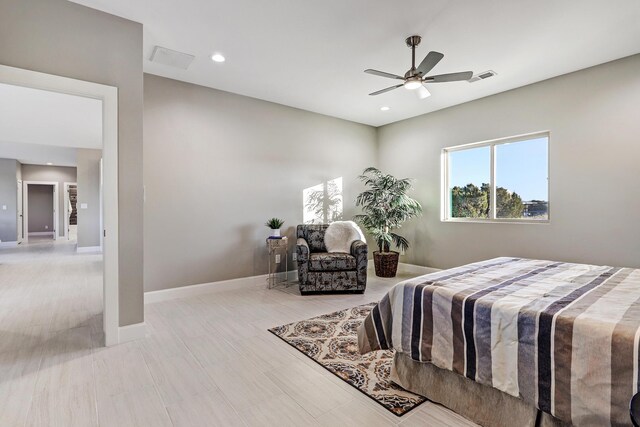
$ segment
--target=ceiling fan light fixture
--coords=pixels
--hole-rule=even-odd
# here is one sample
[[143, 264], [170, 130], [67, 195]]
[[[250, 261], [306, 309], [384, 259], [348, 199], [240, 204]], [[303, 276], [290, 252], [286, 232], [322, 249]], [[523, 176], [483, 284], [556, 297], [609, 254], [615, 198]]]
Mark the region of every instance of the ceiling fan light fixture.
[[415, 90], [421, 87], [422, 83], [420, 78], [410, 78], [405, 81], [404, 86], [406, 89], [411, 90]]
[[427, 88], [423, 85], [417, 91], [419, 99], [425, 99], [431, 96], [431, 95]]

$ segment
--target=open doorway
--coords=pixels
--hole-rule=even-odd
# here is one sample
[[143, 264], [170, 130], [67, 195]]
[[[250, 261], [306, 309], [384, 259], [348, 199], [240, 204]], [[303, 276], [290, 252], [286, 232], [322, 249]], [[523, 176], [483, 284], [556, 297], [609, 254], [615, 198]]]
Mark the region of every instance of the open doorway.
[[[64, 180], [77, 185], [76, 213], [79, 227], [83, 224], [82, 215], [83, 203], [97, 223], [94, 246], [102, 250], [102, 240], [104, 235], [104, 253], [78, 254], [73, 244], [74, 251], [59, 251], [59, 247], [70, 248], [68, 240], [60, 237], [70, 237], [71, 214], [67, 217], [64, 201], [54, 209], [53, 223], [48, 224], [57, 240], [51, 245], [57, 255], [74, 256], [73, 260], [91, 259], [90, 265], [99, 267], [100, 276], [90, 275], [101, 282], [100, 297], [103, 301], [99, 306], [95, 303], [89, 308], [102, 307], [100, 315], [102, 327], [91, 331], [102, 329], [103, 334], [95, 339], [101, 344], [112, 345], [124, 340], [136, 338], [133, 330], [127, 330], [128, 335], [121, 338], [119, 329], [118, 290], [118, 126], [117, 114], [118, 100], [117, 89], [113, 87], [0, 65], [0, 85], [10, 86], [15, 90], [40, 92], [45, 94], [42, 101], [29, 104], [20, 120], [7, 119], [3, 129], [5, 141], [18, 141], [11, 133], [18, 128], [32, 133], [17, 149], [24, 149], [33, 154], [36, 145], [47, 146], [55, 145], [55, 130], [75, 129], [86, 122], [86, 113], [91, 109], [79, 109], [75, 116], [62, 114], [55, 104], [61, 95], [87, 105], [96, 101], [100, 108], [97, 116], [99, 145], [87, 146], [86, 137], [74, 145], [64, 138], [59, 138], [58, 146], [88, 151], [91, 156], [99, 152], [98, 158], [92, 157], [91, 168], [98, 171], [92, 178], [99, 195], [89, 201], [82, 201], [82, 184], [80, 180]], [[1, 159], [7, 166], [5, 175], [11, 179], [15, 198], [7, 203], [8, 217], [15, 218], [0, 243], [0, 257], [7, 254], [4, 261], [14, 259], [21, 254], [20, 238], [28, 240], [30, 219], [29, 198], [29, 188], [40, 183], [26, 183], [21, 176], [22, 164], [39, 164], [35, 161], [20, 162], [21, 157], [3, 155]], [[47, 289], [42, 289], [43, 295], [49, 295], [44, 300], [51, 309], [60, 309], [61, 325], [74, 328], [73, 322], [69, 322], [69, 308], [65, 306], [67, 299], [61, 299], [58, 304], [52, 302], [53, 294]], [[20, 97], [0, 97], [3, 118], [25, 106]], [[65, 199], [69, 194], [64, 183], [56, 182], [52, 200]], [[58, 280], [65, 287], [62, 291], [61, 298], [77, 291], [75, 287]], [[35, 112], [46, 110], [39, 116], [48, 126], [34, 126]], [[51, 317], [51, 322], [56, 320], [56, 310], [52, 313], [45, 310], [40, 313]], [[30, 251], [34, 262], [42, 261], [37, 258], [42, 250]], [[86, 313], [80, 310], [74, 314], [83, 317]], [[39, 268], [45, 276], [49, 272], [43, 268]], [[25, 297], [23, 304], [29, 304], [31, 300]], [[144, 333], [142, 328], [137, 328], [135, 333]], [[44, 165], [54, 164], [56, 161], [46, 161]], [[103, 176], [99, 175], [104, 160]], [[21, 198], [21, 213], [17, 205]], [[82, 230], [78, 229], [78, 239], [82, 234]], [[61, 269], [60, 274], [65, 274], [66, 269]], [[3, 141], [0, 134], [0, 149]], [[34, 317], [38, 311], [32, 309]]]
[[44, 242], [57, 239], [58, 219], [57, 205], [58, 195], [58, 182], [23, 181], [23, 188], [22, 192], [23, 206], [22, 210], [24, 218], [24, 227], [26, 230], [26, 240], [30, 242]]
[[64, 237], [68, 240], [73, 241], [77, 241], [77, 228], [78, 224], [77, 201], [77, 183], [64, 182], [64, 187]]

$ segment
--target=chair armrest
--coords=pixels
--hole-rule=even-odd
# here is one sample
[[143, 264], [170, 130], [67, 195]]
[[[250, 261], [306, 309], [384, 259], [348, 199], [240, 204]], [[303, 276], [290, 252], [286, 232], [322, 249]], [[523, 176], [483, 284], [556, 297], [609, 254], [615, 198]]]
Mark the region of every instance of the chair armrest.
[[308, 244], [305, 239], [301, 238], [298, 238], [296, 244], [297, 261], [300, 263], [301, 262], [307, 262], [309, 258], [309, 254], [310, 252]]
[[351, 245], [351, 255], [353, 255], [356, 259], [360, 258], [364, 256], [364, 259], [367, 259], [367, 253], [369, 249], [368, 248], [366, 243], [361, 240], [355, 240]]
[[367, 279], [368, 257], [368, 248], [366, 242], [359, 240], [357, 240], [352, 243], [351, 248], [351, 254], [355, 257], [356, 261], [356, 269], [358, 289], [364, 291], [366, 284]]

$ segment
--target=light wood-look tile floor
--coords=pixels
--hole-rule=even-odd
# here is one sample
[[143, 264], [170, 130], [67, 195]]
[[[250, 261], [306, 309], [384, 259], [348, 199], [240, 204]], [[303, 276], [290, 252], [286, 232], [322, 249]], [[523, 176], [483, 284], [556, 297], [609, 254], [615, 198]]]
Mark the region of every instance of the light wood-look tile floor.
[[399, 279], [380, 279], [371, 275], [365, 295], [332, 295], [300, 297], [295, 290], [267, 290], [264, 286], [220, 291], [202, 296], [156, 303], [144, 307], [148, 336], [140, 340], [109, 348], [102, 347], [102, 264], [100, 255], [76, 254], [73, 242], [40, 242], [10, 249], [0, 249], [0, 426], [154, 426], [403, 426], [473, 426], [470, 422], [438, 405], [428, 402], [403, 417], [395, 416], [267, 331], [270, 327], [377, 300]]

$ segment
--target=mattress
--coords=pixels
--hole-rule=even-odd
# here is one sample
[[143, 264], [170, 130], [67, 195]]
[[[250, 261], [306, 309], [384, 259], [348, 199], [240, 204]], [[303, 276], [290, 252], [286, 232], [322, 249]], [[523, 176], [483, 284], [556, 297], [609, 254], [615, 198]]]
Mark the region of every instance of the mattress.
[[429, 363], [520, 399], [562, 421], [576, 425], [628, 425], [628, 403], [638, 388], [638, 342], [640, 327], [640, 270], [635, 269], [516, 258], [497, 258], [415, 278], [398, 284], [376, 305], [359, 330], [360, 352], [382, 349], [393, 349], [415, 361]]

